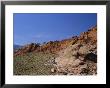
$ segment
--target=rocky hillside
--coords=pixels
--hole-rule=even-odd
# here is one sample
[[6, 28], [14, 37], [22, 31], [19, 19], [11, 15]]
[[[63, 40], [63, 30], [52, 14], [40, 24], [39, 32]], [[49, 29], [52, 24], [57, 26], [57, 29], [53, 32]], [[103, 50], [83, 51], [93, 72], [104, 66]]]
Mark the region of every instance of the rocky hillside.
[[78, 37], [79, 36], [74, 36], [68, 39], [66, 39], [59, 41], [50, 41], [46, 43], [41, 46], [38, 44], [34, 43], [28, 44], [22, 47], [22, 48], [15, 52], [15, 55], [19, 55], [35, 51], [38, 52], [47, 52], [56, 53], [63, 49], [67, 48], [68, 46], [72, 44], [73, 45], [76, 43], [87, 43], [90, 39], [91, 41], [89, 42], [94, 43], [96, 43], [97, 39], [96, 40], [97, 33], [96, 35], [97, 32], [96, 27], [94, 27], [90, 29], [86, 32], [84, 32]]
[[[41, 52], [46, 54], [47, 53], [51, 53], [56, 55], [57, 57], [54, 58], [46, 62], [51, 62], [52, 65], [51, 72], [55, 74], [62, 75], [90, 75], [97, 74], [97, 28], [96, 26], [91, 28], [86, 32], [81, 33], [80, 36], [74, 36], [68, 39], [60, 40], [62, 41], [51, 41], [46, 43], [42, 45], [41, 45], [34, 43], [28, 44], [23, 47], [22, 48], [17, 50], [14, 55], [16, 56], [14, 57], [21, 55], [26, 55], [28, 53], [36, 53]], [[48, 65], [48, 64], [49, 63], [45, 64]]]
[[40, 46], [39, 44], [34, 43], [28, 44], [19, 49], [15, 52], [15, 56], [20, 55], [21, 55], [31, 52], [38, 52], [51, 53], [57, 54], [58, 51], [59, 53], [59, 51], [68, 47], [68, 45], [70, 45], [74, 43], [78, 40], [78, 37], [76, 36], [73, 37], [68, 39], [66, 39], [59, 41], [50, 41]]
[[97, 74], [97, 27], [93, 27], [92, 29], [88, 30], [88, 31], [81, 34], [78, 38], [76, 42], [72, 42], [74, 43], [70, 45], [65, 49], [60, 51], [58, 56], [59, 57], [55, 58], [55, 63], [57, 64], [54, 64], [54, 68], [52, 68], [52, 72], [56, 72], [56, 74], [60, 74], [73, 75], [90, 75]]

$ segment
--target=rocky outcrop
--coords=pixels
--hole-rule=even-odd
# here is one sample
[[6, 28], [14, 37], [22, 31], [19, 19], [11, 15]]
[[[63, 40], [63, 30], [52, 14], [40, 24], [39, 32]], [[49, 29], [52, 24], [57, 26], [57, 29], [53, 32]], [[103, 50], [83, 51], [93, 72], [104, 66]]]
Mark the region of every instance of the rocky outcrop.
[[24, 54], [31, 52], [36, 52], [37, 53], [38, 52], [51, 53], [57, 54], [59, 51], [68, 47], [68, 45], [70, 45], [76, 42], [78, 38], [79, 37], [75, 36], [74, 37], [67, 39], [66, 39], [59, 41], [50, 41], [40, 46], [39, 44], [33, 43], [26, 45], [19, 49], [15, 52], [14, 51], [15, 55], [19, 55]]
[[56, 65], [55, 63], [54, 67], [56, 68], [56, 74], [73, 75], [73, 74], [76, 75], [90, 75], [97, 74], [97, 27], [93, 27], [92, 29], [88, 31], [83, 33], [80, 35], [75, 43], [68, 46], [66, 49], [62, 50], [57, 54], [59, 54], [57, 58], [55, 58]]
[[35, 51], [38, 47], [41, 47], [39, 45], [35, 43], [30, 43], [32, 44], [28, 44], [19, 49], [15, 52], [15, 56], [19, 55], [23, 55], [23, 54]]

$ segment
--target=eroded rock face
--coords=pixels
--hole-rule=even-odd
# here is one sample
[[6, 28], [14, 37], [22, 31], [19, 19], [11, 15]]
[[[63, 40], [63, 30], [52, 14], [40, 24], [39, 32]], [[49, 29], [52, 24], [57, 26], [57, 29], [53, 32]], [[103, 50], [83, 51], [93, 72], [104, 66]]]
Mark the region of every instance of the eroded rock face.
[[77, 75], [92, 75], [97, 74], [97, 36], [96, 38], [97, 34], [97, 30], [96, 29], [98, 28], [94, 27], [92, 29], [86, 32], [82, 33], [80, 37], [78, 39], [76, 43], [74, 44], [69, 45], [66, 49], [62, 50], [58, 53], [59, 55], [55, 60], [55, 62], [58, 64], [56, 65], [57, 71], [56, 69], [57, 73], [67, 73], [67, 75], [71, 75], [69, 74], [74, 75], [72, 74]]

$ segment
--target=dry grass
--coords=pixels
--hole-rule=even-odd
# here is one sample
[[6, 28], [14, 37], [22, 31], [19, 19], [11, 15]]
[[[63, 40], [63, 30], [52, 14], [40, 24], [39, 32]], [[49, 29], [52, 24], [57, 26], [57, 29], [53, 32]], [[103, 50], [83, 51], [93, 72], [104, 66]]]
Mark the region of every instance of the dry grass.
[[14, 57], [14, 75], [53, 75], [55, 74], [51, 73], [51, 67], [52, 69], [53, 65], [45, 65], [45, 61], [46, 63], [47, 61], [53, 59], [51, 58], [55, 57], [55, 55], [50, 53], [47, 54], [39, 52], [40, 53], [31, 52], [33, 53], [29, 53], [24, 55]]

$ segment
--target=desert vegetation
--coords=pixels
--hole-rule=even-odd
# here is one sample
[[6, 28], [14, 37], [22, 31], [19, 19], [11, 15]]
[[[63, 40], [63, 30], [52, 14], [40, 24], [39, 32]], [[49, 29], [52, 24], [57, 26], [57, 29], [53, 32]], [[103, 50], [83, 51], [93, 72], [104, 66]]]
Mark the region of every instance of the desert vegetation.
[[48, 61], [53, 59], [55, 56], [55, 55], [50, 53], [46, 53], [38, 52], [40, 53], [31, 52], [33, 53], [28, 53], [24, 55], [20, 55], [15, 57], [14, 60], [14, 74], [17, 75], [53, 75], [52, 71], [51, 73], [51, 67], [52, 69], [53, 65], [50, 61], [50, 64]]

